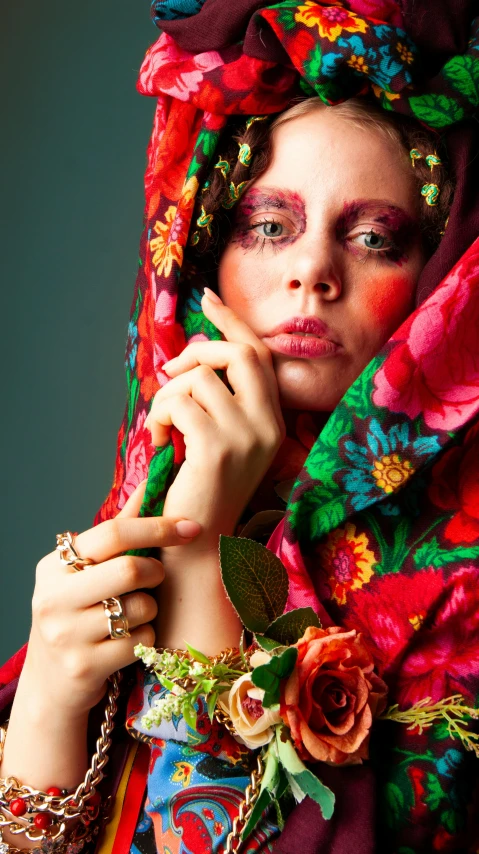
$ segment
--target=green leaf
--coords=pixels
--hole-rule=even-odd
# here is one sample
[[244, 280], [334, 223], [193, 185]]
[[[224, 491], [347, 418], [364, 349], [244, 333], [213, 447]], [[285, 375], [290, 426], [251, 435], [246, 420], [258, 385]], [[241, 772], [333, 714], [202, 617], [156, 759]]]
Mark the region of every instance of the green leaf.
[[458, 55], [451, 58], [445, 65], [443, 69], [443, 74], [460, 93], [470, 101], [473, 105], [477, 106], [479, 102], [479, 62], [471, 56], [465, 55]]
[[182, 705], [182, 712], [184, 719], [186, 723], [191, 729], [196, 730], [196, 725], [197, 715], [196, 710], [193, 705], [186, 701]]
[[241, 839], [244, 840], [251, 834], [264, 812], [273, 800], [271, 793], [266, 789], [260, 793], [249, 819], [241, 833]]
[[479, 556], [479, 547], [475, 546], [467, 547], [461, 547], [454, 549], [441, 549], [436, 536], [429, 541], [421, 545], [416, 551], [413, 558], [416, 567], [421, 568], [427, 567], [440, 568], [448, 564], [458, 562], [465, 560], [476, 560]]
[[161, 685], [165, 688], [170, 691], [172, 691], [175, 686], [175, 683], [167, 677], [161, 674], [157, 677]]
[[446, 96], [442, 94], [427, 94], [409, 98], [409, 103], [414, 114], [417, 118], [433, 128], [442, 128], [460, 121], [464, 116], [464, 109], [459, 105], [455, 99]]
[[400, 813], [404, 803], [404, 797], [401, 789], [395, 782], [388, 782], [385, 787], [385, 791], [387, 808], [390, 817], [389, 820], [392, 825], [395, 826], [399, 818]]
[[309, 54], [307, 59], [304, 63], [304, 72], [310, 83], [313, 83], [317, 81], [320, 75], [322, 59], [322, 52], [320, 44], [316, 44], [313, 49]]
[[289, 676], [294, 668], [298, 653], [298, 649], [291, 647], [284, 650], [284, 652], [277, 656], [273, 656], [269, 662], [254, 669], [251, 678], [254, 685], [264, 690], [265, 694], [262, 704], [266, 709], [279, 703], [280, 699], [280, 684], [281, 680]]
[[312, 608], [306, 607], [304, 608], [298, 608], [284, 614], [275, 620], [267, 629], [267, 638], [277, 642], [281, 645], [285, 646], [296, 643], [304, 634], [309, 625], [320, 628], [321, 624], [318, 617]]
[[438, 779], [433, 773], [427, 772], [427, 793], [425, 797], [425, 801], [429, 808], [433, 811], [437, 809], [444, 798], [446, 798], [446, 795], [442, 788]]
[[444, 828], [448, 833], [452, 835], [457, 834], [460, 828], [459, 826], [459, 816], [453, 809], [443, 810], [440, 817], [440, 821]]
[[202, 653], [191, 646], [185, 641], [184, 642], [186, 647], [192, 658], [203, 664], [209, 666], [210, 662], [207, 656]]
[[269, 638], [270, 637], [260, 635], [255, 635], [255, 639], [258, 644], [267, 652], [271, 652], [277, 648], [281, 647], [281, 644], [276, 641]]
[[218, 697], [218, 692], [213, 692], [207, 699], [207, 710], [210, 721], [212, 723], [214, 718], [215, 710]]
[[287, 598], [289, 585], [287, 572], [281, 561], [268, 549], [262, 545], [247, 538], [220, 535], [219, 547], [221, 571], [224, 586], [231, 601], [244, 625], [253, 632], [264, 633], [271, 622], [283, 613]]
[[326, 786], [306, 767], [297, 754], [291, 741], [287, 738], [283, 741], [281, 735], [281, 727], [276, 727], [276, 740], [279, 759], [287, 773], [295, 798], [299, 794], [294, 786], [297, 786], [303, 795], [308, 795], [319, 805], [324, 819], [329, 820], [334, 812], [335, 794]]

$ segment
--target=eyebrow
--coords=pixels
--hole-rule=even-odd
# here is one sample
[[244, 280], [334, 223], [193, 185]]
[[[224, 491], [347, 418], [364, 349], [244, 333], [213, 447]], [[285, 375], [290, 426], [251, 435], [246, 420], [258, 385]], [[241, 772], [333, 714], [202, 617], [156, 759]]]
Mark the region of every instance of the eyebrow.
[[301, 195], [297, 192], [288, 190], [281, 188], [269, 187], [255, 188], [253, 187], [245, 193], [238, 206], [238, 213], [243, 216], [250, 216], [260, 209], [265, 208], [280, 210], [292, 210], [292, 212], [303, 217], [305, 216], [305, 202]]
[[417, 220], [401, 207], [392, 203], [390, 200], [370, 199], [358, 199], [344, 204], [343, 209], [337, 223], [337, 231], [342, 233], [351, 228], [360, 216], [366, 214], [370, 214], [374, 217], [375, 221], [403, 234], [404, 235], [414, 230], [418, 225]]

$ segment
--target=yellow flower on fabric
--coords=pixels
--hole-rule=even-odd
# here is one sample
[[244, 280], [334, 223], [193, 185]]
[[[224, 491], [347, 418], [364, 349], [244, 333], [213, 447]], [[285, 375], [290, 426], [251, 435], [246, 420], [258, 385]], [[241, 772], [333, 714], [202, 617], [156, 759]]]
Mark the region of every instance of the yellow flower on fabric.
[[409, 64], [410, 64], [414, 61], [414, 57], [412, 53], [407, 46], [400, 42], [398, 42], [396, 46], [398, 52], [401, 59]]
[[356, 32], [365, 33], [368, 28], [367, 21], [359, 17], [342, 6], [334, 4], [327, 6], [319, 5], [311, 0], [306, 0], [305, 5], [298, 6], [298, 10], [295, 16], [295, 22], [302, 23], [308, 27], [318, 27], [319, 36], [327, 39], [332, 42], [336, 41], [344, 30], [352, 33]]
[[365, 74], [368, 74], [369, 68], [365, 62], [364, 57], [357, 57], [354, 53], [347, 62], [347, 64], [356, 70]]
[[330, 533], [325, 543], [319, 549], [319, 554], [323, 571], [327, 574], [331, 590], [331, 598], [341, 605], [345, 604], [348, 592], [360, 588], [370, 580], [374, 573], [374, 567], [377, 562], [374, 552], [368, 548], [369, 541], [365, 533], [357, 533], [355, 524], [347, 522], [344, 528], [339, 528]]
[[421, 612], [412, 614], [408, 618], [408, 620], [412, 626], [414, 631], [418, 631], [421, 627], [424, 622], [427, 612], [422, 610]]
[[182, 783], [183, 787], [187, 787], [190, 783], [192, 773], [194, 769], [194, 765], [189, 762], [175, 762], [173, 763], [177, 770], [173, 773], [172, 778], [172, 782]]
[[156, 220], [153, 230], [157, 236], [150, 239], [150, 247], [153, 254], [152, 261], [158, 276], [168, 277], [171, 272], [172, 266], [175, 261], [181, 266], [183, 259], [183, 254], [189, 230], [194, 203], [198, 188], [198, 181], [196, 177], [192, 177], [184, 185], [180, 199], [177, 206], [172, 205], [168, 207], [163, 221]]
[[385, 96], [387, 100], [391, 101], [396, 100], [401, 98], [400, 94], [396, 93], [392, 93], [382, 88], [376, 84], [372, 83], [372, 88], [374, 93], [377, 98], [380, 98], [381, 94]]
[[396, 454], [382, 456], [381, 460], [375, 460], [373, 466], [372, 475], [376, 480], [376, 485], [383, 489], [386, 494], [390, 494], [401, 488], [414, 473], [414, 469], [410, 461], [402, 459], [400, 455]]

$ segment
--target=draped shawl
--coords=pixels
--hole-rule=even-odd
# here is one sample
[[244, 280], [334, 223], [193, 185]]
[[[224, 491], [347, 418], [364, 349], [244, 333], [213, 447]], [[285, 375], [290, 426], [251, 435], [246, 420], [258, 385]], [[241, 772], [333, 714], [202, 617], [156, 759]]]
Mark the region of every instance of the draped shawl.
[[[139, 73], [138, 91], [158, 99], [147, 155], [144, 225], [126, 349], [127, 405], [118, 436], [114, 483], [96, 518], [96, 523], [114, 516], [140, 481], [149, 476], [141, 515], [161, 514], [167, 490], [184, 458], [184, 441], [175, 428], [167, 448], [154, 449], [144, 423], [154, 394], [167, 380], [160, 367], [192, 341], [222, 338], [200, 309], [201, 292], [185, 262], [195, 199], [219, 153], [231, 116], [279, 113], [294, 97], [318, 94], [328, 105], [371, 91], [385, 110], [411, 115], [445, 137], [457, 190], [443, 240], [423, 271], [418, 284], [417, 307], [348, 390], [305, 457], [285, 507], [285, 514], [267, 544], [285, 563], [290, 577], [289, 607], [312, 604], [326, 626], [333, 623], [360, 630], [367, 639], [378, 670], [390, 687], [390, 701], [406, 706], [430, 696], [434, 701], [459, 692], [474, 706], [479, 696], [479, 429], [477, 418], [479, 407], [479, 206], [473, 190], [479, 169], [475, 115], [479, 99], [479, 18], [473, 19], [473, 3], [441, 1], [423, 9], [408, 0], [351, 0], [343, 5], [285, 0], [272, 6], [261, 0], [185, 0], [178, 4], [154, 2], [153, 17], [164, 32], [147, 53]], [[373, 782], [366, 769], [326, 769], [329, 783], [336, 788], [339, 807], [328, 825], [308, 798], [292, 813], [276, 850], [286, 852], [373, 851], [374, 839], [384, 852], [472, 851], [478, 827], [473, 804], [478, 761], [438, 725], [422, 734], [384, 722], [375, 726], [371, 747], [379, 808], [373, 817]], [[9, 703], [23, 657], [20, 653], [0, 671], [1, 704]], [[114, 851], [122, 850], [118, 834]]]

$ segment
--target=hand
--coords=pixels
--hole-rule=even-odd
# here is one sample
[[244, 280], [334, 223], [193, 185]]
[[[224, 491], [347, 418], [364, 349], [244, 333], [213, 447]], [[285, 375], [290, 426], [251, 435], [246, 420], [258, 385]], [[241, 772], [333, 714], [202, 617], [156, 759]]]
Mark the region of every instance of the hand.
[[[155, 644], [155, 632], [149, 623], [157, 614], [157, 604], [154, 598], [136, 588], [155, 588], [163, 581], [164, 569], [160, 560], [121, 554], [131, 549], [172, 546], [191, 541], [192, 537], [182, 538], [176, 530], [176, 521], [185, 518], [137, 518], [146, 484], [145, 480], [133, 493], [118, 515], [76, 536], [73, 544], [79, 555], [91, 558], [96, 563], [78, 572], [62, 564], [57, 550], [43, 558], [38, 564], [34, 594], [32, 627], [22, 680], [27, 682], [30, 695], [50, 708], [58, 706], [71, 714], [81, 716], [100, 700], [105, 691], [107, 676], [136, 660], [133, 650], [139, 641], [148, 646]], [[122, 596], [123, 609], [128, 620], [131, 637], [112, 640], [109, 635], [108, 622], [101, 600]]]
[[[166, 496], [164, 516], [185, 515], [202, 523], [203, 532], [194, 544], [194, 549], [217, 552], [219, 534], [233, 534], [238, 520], [272, 462], [285, 436], [285, 427], [279, 403], [279, 394], [270, 351], [235, 313], [220, 301], [216, 304], [206, 294], [202, 300], [203, 311], [224, 335], [226, 341], [196, 342], [188, 345], [180, 355], [166, 364], [163, 369], [172, 379], [156, 393], [146, 424], [151, 431], [153, 445], [162, 446], [169, 440], [172, 424], [183, 434], [186, 447], [185, 459]], [[224, 369], [233, 394], [215, 372], [215, 369]]]

